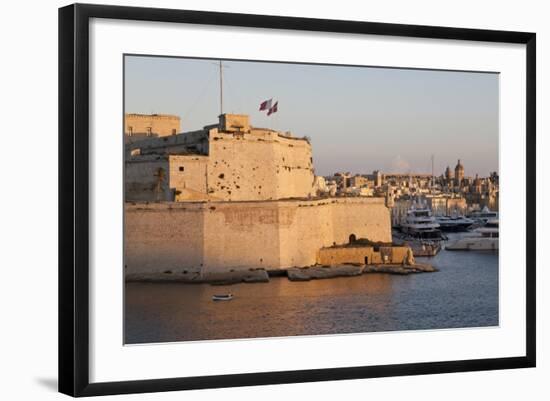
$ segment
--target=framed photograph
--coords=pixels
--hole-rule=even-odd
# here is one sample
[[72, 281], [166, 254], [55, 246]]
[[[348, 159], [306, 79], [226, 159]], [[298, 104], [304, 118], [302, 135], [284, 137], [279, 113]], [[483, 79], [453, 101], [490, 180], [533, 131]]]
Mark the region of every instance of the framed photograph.
[[59, 391], [74, 396], [85, 396], [533, 367], [535, 363], [535, 33], [531, 33], [258, 15], [77, 4], [59, 9]]

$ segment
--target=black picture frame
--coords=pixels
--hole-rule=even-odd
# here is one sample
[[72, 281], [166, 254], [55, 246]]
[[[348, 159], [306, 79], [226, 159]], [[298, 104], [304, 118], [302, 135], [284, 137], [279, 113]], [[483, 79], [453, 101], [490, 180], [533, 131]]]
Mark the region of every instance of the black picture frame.
[[[349, 21], [211, 12], [98, 5], [74, 4], [59, 9], [59, 391], [72, 396], [87, 396], [274, 384], [351, 379], [534, 367], [536, 363], [536, 225], [536, 159], [536, 34], [532, 33]], [[378, 35], [525, 44], [526, 48], [526, 148], [527, 155], [526, 178], [526, 328], [526, 355], [515, 357], [388, 365], [222, 375], [95, 383], [89, 382], [89, 180], [88, 116], [89, 106], [89, 22], [91, 18], [150, 21], [195, 24]]]

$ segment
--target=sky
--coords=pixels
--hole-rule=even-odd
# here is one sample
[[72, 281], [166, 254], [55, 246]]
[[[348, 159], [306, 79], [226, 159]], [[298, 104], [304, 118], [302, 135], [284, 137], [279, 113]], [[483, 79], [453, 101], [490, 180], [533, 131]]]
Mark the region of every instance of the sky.
[[[292, 132], [295, 136], [310, 136], [316, 175], [327, 175], [345, 171], [368, 174], [373, 171], [410, 173], [431, 173], [431, 156], [434, 155], [434, 174], [441, 175], [448, 164], [453, 171], [458, 159], [463, 163], [466, 176], [488, 176], [491, 171], [498, 171], [498, 150], [499, 76], [495, 73], [488, 73], [324, 65], [317, 65], [240, 61], [223, 61], [223, 112], [250, 115], [251, 125]], [[125, 56], [125, 112], [175, 114], [181, 117], [182, 132], [191, 131], [216, 122], [220, 111], [219, 61], [179, 58]], [[268, 116], [258, 110], [261, 102], [271, 98], [278, 103], [278, 112]]]

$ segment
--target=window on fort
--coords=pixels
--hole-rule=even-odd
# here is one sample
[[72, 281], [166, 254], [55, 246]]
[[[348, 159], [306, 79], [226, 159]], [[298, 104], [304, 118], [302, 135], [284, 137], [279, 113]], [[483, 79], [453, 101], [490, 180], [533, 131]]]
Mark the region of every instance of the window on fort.
[[148, 127], [146, 128], [147, 132], [147, 134], [149, 137], [152, 133], [152, 127]]
[[133, 135], [133, 128], [134, 127], [130, 126], [128, 128], [128, 133], [130, 136]]
[[183, 172], [184, 170], [184, 166], [180, 166], [179, 169], [179, 171]]
[[175, 135], [176, 133], [176, 129], [172, 129], [172, 135]]

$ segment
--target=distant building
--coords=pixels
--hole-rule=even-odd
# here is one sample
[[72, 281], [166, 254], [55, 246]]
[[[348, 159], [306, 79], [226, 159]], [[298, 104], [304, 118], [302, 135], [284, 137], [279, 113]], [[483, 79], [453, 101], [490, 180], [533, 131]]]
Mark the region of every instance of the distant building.
[[380, 187], [383, 185], [383, 177], [382, 173], [378, 170], [374, 170], [373, 173], [375, 183], [375, 187], [379, 188]]
[[453, 179], [452, 172], [449, 166], [448, 165], [445, 171], [445, 175], [444, 175], [447, 185], [451, 183]]
[[460, 158], [455, 168], [455, 186], [460, 187], [464, 178], [464, 167], [461, 163]]

